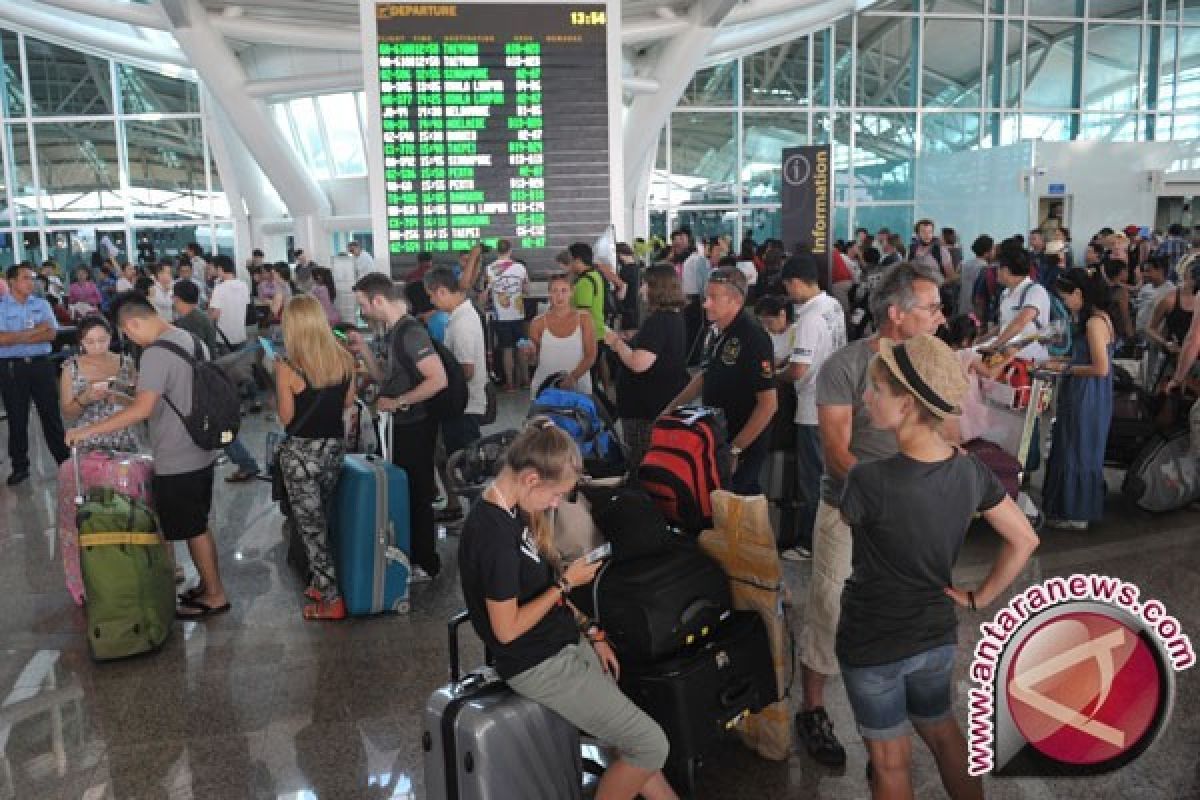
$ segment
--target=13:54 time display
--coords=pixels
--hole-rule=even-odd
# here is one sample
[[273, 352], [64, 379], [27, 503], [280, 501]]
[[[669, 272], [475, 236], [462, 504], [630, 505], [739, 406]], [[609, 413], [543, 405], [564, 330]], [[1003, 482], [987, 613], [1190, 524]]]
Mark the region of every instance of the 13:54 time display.
[[606, 12], [602, 11], [594, 11], [588, 12], [574, 11], [570, 13], [570, 23], [575, 26], [596, 25], [606, 25]]

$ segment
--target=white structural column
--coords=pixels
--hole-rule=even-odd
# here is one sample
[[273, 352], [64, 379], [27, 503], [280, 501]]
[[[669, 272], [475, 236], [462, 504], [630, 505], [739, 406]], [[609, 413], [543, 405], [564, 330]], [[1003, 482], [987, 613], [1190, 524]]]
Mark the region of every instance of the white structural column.
[[263, 102], [248, 95], [245, 90], [246, 77], [240, 61], [230, 50], [223, 37], [210, 23], [208, 13], [197, 0], [162, 0], [162, 6], [177, 42], [244, 144], [287, 206], [293, 218], [296, 243], [320, 262], [328, 263], [330, 246], [323, 222], [331, 213], [330, 204], [324, 192], [283, 137]]
[[[699, 0], [688, 11], [686, 29], [659, 47], [652, 71], [638, 70], [638, 77], [654, 79], [659, 84], [656, 92], [636, 95], [626, 110], [623, 135], [625, 197], [632, 202], [645, 196], [645, 187], [660, 132], [698, 66], [703, 60], [722, 22], [735, 6], [737, 0]], [[637, 223], [644, 215], [635, 212], [634, 207], [627, 203], [626, 231], [637, 231]]]

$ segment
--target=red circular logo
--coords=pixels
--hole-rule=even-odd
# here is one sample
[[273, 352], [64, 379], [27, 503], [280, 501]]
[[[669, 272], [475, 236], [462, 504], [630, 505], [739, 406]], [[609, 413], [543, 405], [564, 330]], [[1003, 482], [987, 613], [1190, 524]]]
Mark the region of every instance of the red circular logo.
[[1005, 686], [1012, 718], [1025, 740], [1043, 754], [1062, 763], [1084, 765], [1101, 763], [1122, 756], [1138, 745], [1157, 719], [1162, 693], [1160, 665], [1144, 639], [1120, 621], [1096, 612], [1074, 612], [1060, 615], [1038, 627], [1021, 643], [1009, 668]]

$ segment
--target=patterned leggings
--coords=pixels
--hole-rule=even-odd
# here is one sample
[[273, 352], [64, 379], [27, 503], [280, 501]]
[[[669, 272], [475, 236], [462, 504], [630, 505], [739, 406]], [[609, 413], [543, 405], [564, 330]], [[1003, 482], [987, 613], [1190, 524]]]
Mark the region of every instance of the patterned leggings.
[[311, 439], [288, 437], [279, 449], [278, 460], [294, 524], [307, 551], [312, 575], [311, 584], [326, 601], [334, 601], [339, 595], [335, 569], [329, 549], [328, 532], [328, 517], [344, 452], [344, 439], [332, 438]]

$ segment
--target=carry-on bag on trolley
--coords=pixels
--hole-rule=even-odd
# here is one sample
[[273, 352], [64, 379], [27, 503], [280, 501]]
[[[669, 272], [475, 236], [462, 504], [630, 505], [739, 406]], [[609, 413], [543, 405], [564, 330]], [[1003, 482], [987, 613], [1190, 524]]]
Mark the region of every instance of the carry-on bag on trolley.
[[615, 430], [613, 419], [599, 392], [595, 395], [559, 388], [556, 382], [564, 376], [561, 372], [547, 378], [539, 389], [528, 413], [529, 417], [540, 415], [547, 416], [558, 426], [570, 434], [579, 448], [587, 474], [597, 479], [623, 475], [627, 468], [624, 448]]
[[665, 770], [667, 777], [679, 791], [689, 795], [694, 792], [695, 770], [699, 760], [748, 715], [761, 711], [779, 698], [767, 629], [760, 615], [755, 611], [734, 612], [732, 619], [719, 636], [705, 644], [700, 650], [645, 667], [634, 665], [623, 666], [620, 685], [629, 698], [662, 727], [671, 746]]
[[345, 455], [336, 490], [329, 533], [337, 571], [338, 582], [349, 615], [365, 615], [391, 611], [404, 612], [408, 610], [410, 566], [411, 513], [407, 473], [379, 456]]
[[579, 731], [547, 707], [514, 693], [491, 669], [483, 668], [462, 676], [459, 669], [458, 628], [469, 619], [465, 610], [449, 621], [450, 682], [430, 695], [425, 710], [421, 746], [423, 751], [426, 797], [430, 800], [578, 800], [582, 795], [582, 766]]
[[1126, 473], [1122, 485], [1122, 492], [1144, 510], [1157, 513], [1180, 509], [1200, 499], [1200, 461], [1192, 451], [1191, 437], [1187, 429], [1178, 429], [1168, 434], [1155, 434], [1145, 445]]
[[[128, 657], [155, 650], [163, 644], [169, 636], [175, 615], [174, 571], [165, 545], [158, 532], [157, 517], [147, 504], [110, 488], [92, 488], [78, 498], [77, 523], [79, 532], [80, 560], [86, 594], [85, 608], [89, 651], [95, 660], [102, 661]], [[79, 461], [76, 454], [72, 459], [78, 472]]]
[[731, 464], [724, 414], [717, 409], [699, 407], [685, 407], [664, 414], [653, 423], [650, 446], [637, 470], [637, 480], [653, 499], [669, 522], [680, 526], [685, 532], [696, 535], [712, 524], [711, 492], [729, 485]]

